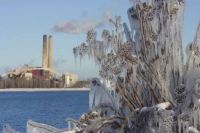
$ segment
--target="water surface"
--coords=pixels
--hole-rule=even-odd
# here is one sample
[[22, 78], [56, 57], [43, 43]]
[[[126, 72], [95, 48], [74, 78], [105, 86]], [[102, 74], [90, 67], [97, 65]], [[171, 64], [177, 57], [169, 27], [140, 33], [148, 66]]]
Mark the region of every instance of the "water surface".
[[79, 118], [81, 114], [88, 111], [88, 91], [62, 91], [60, 92], [1, 92], [0, 95], [0, 133], [2, 130], [2, 128], [4, 124], [8, 123], [14, 128], [21, 133], [25, 133], [26, 127], [26, 123], [28, 119], [31, 119], [38, 122], [45, 123], [52, 125], [58, 128], [66, 128], [67, 126], [65, 119], [71, 117], [69, 118], [77, 119]]

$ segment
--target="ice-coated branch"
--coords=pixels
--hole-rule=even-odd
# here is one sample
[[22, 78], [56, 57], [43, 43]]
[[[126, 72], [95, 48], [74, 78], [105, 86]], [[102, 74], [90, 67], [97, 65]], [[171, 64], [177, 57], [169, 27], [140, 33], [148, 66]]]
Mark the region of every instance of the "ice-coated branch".
[[[199, 69], [200, 65], [199, 50], [200, 52], [200, 25], [198, 28], [196, 36], [191, 44], [187, 48], [187, 63], [183, 65], [182, 32], [185, 0], [134, 0], [132, 7], [128, 9], [128, 16], [130, 24], [130, 30], [126, 23], [121, 24], [121, 18], [117, 16], [114, 20], [110, 20], [115, 29], [112, 31], [104, 30], [102, 34], [102, 44], [100, 44], [103, 48], [102, 56], [92, 55], [94, 59], [99, 61], [100, 69], [100, 75], [103, 79], [112, 82], [112, 86], [118, 95], [119, 107], [118, 113], [113, 115], [126, 117], [122, 122], [122, 126], [117, 126], [118, 132], [149, 133], [154, 133], [155, 131], [158, 133], [174, 133], [181, 132], [185, 133], [199, 130], [197, 126], [200, 126], [199, 112], [200, 106], [199, 101], [200, 95], [199, 91], [200, 87]], [[88, 45], [92, 52], [95, 47], [90, 47], [96, 44], [97, 40], [92, 38]], [[112, 123], [107, 124], [109, 128], [105, 128], [100, 131], [116, 131], [116, 128], [112, 128]]]

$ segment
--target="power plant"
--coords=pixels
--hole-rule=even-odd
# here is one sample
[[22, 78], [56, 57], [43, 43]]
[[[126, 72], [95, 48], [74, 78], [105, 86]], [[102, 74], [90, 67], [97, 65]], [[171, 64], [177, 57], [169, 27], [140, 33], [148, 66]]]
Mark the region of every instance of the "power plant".
[[2, 76], [0, 76], [0, 88], [39, 88], [64, 87], [68, 87], [72, 85], [77, 82], [78, 78], [79, 77], [75, 74], [70, 73], [60, 74], [56, 72], [54, 67], [53, 50], [53, 37], [50, 35], [43, 35], [42, 48], [42, 66], [36, 67], [30, 66], [25, 64], [25, 65], [18, 68], [12, 70], [6, 73], [6, 78], [2, 78]]
[[27, 65], [25, 65], [21, 67], [15, 69], [9, 72], [8, 73], [8, 77], [12, 78], [19, 77], [33, 78], [37, 78], [45, 80], [54, 78], [55, 77], [59, 77], [56, 75], [58, 75], [55, 71], [53, 67], [53, 61], [54, 63], [53, 54], [53, 37], [51, 35], [47, 36], [48, 35], [43, 35], [42, 53], [42, 66], [36, 67], [31, 66]]

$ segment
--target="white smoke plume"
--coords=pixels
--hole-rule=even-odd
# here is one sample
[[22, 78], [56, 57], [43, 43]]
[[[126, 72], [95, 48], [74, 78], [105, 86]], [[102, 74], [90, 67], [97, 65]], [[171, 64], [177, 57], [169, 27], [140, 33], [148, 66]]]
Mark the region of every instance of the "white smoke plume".
[[76, 34], [82, 33], [86, 33], [88, 30], [100, 28], [104, 26], [112, 16], [112, 13], [110, 11], [106, 11], [104, 12], [103, 12], [101, 20], [97, 20], [93, 18], [84, 17], [84, 19], [78, 20], [67, 20], [59, 23], [54, 26], [53, 29], [56, 32], [60, 32]]
[[93, 19], [89, 19], [87, 20], [67, 20], [63, 22], [56, 24], [53, 29], [54, 29], [54, 31], [58, 32], [73, 33], [73, 34], [82, 33], [82, 32], [84, 33], [91, 29], [95, 29], [102, 26], [104, 24], [101, 22], [97, 22], [97, 21]]

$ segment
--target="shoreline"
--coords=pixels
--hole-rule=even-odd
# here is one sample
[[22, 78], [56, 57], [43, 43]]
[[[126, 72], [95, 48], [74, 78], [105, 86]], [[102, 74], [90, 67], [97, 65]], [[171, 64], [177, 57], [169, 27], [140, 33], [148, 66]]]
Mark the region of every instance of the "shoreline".
[[54, 92], [59, 91], [90, 91], [90, 88], [9, 88], [5, 89], [0, 89], [0, 93], [3, 92], [52, 92], [56, 91]]

